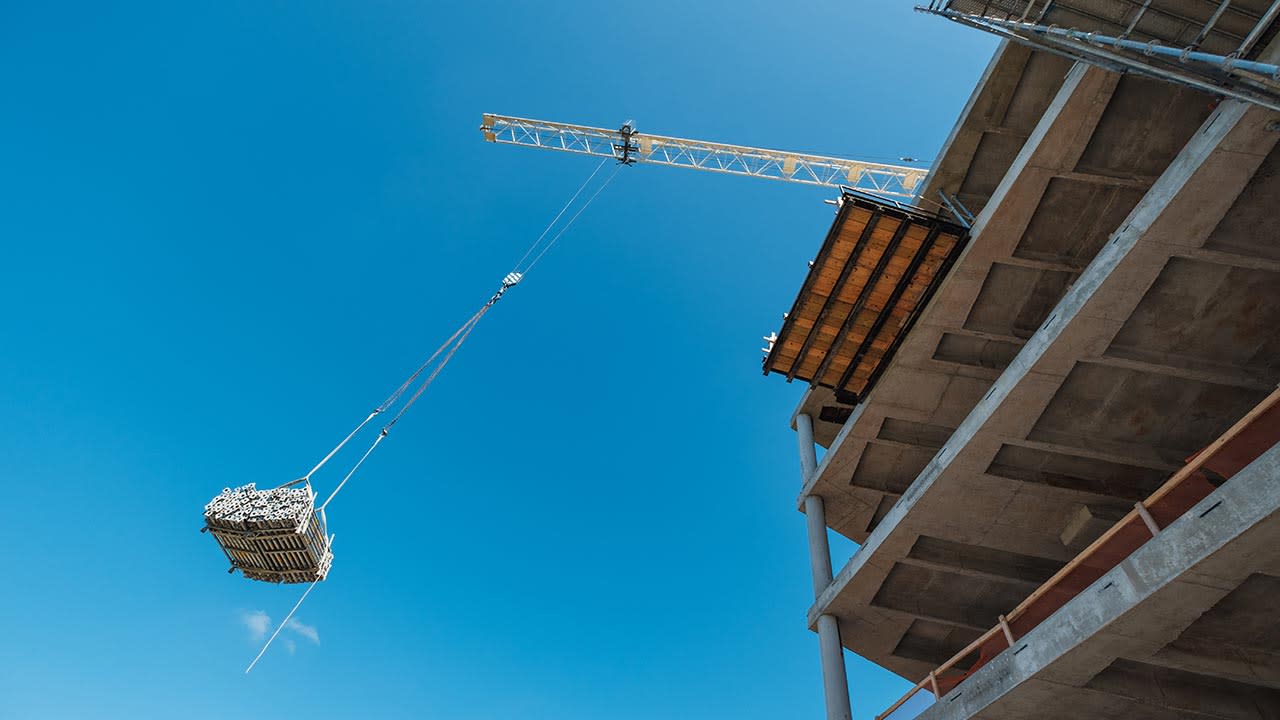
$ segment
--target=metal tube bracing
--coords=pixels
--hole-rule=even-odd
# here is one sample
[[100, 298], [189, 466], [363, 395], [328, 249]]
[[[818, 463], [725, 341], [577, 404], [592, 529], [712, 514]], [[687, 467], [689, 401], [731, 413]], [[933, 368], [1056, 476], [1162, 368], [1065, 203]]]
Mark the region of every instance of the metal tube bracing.
[[[1017, 26], [1029, 24], [1003, 21], [997, 18], [954, 11], [946, 8], [944, 0], [936, 0], [929, 6], [916, 6], [917, 11], [935, 15], [971, 27], [982, 30], [1038, 50], [1123, 73], [1132, 72], [1193, 88], [1208, 93], [1236, 99], [1280, 112], [1280, 94], [1246, 76], [1229, 75], [1232, 85], [1220, 84], [1222, 79], [1191, 72], [1190, 67], [1183, 69], [1174, 64], [1164, 67], [1119, 53], [1125, 50], [1146, 55], [1150, 49], [1163, 47], [1152, 43], [1126, 42], [1137, 46], [1092, 42], [1106, 36], [1076, 31], [1054, 32], [1028, 32]], [[1235, 61], [1233, 68], [1247, 72], [1258, 72], [1241, 63], [1250, 63], [1265, 71], [1260, 74], [1272, 77], [1278, 66], [1248, 61], [1239, 61], [1229, 56], [1211, 56], [1220, 59]], [[1195, 60], [1196, 53], [1187, 49], [1164, 48], [1150, 53], [1173, 60]], [[1209, 69], [1213, 63], [1201, 59], [1200, 65]], [[1220, 65], [1215, 69], [1226, 73], [1230, 68]], [[1056, 27], [1034, 25], [1045, 29], [1062, 30]], [[1173, 57], [1169, 57], [1163, 50], [1173, 50]], [[1117, 42], [1123, 39], [1107, 37]]]
[[1243, 56], [1252, 50], [1253, 46], [1266, 30], [1280, 15], [1280, 0], [1275, 0], [1264, 14], [1255, 25], [1237, 49], [1235, 54], [1239, 56]]
[[882, 196], [914, 198], [917, 187], [927, 174], [928, 169], [870, 162], [632, 132], [624, 139], [620, 131], [594, 127], [489, 114], [484, 114], [481, 129], [487, 142], [528, 146], [623, 160], [624, 152], [628, 161], [688, 168], [829, 187], [845, 186]]
[[1137, 52], [1147, 55], [1157, 55], [1176, 59], [1184, 62], [1191, 61], [1202, 63], [1224, 70], [1241, 70], [1267, 76], [1273, 79], [1280, 79], [1280, 66], [1272, 64], [1193, 50], [1161, 45], [1155, 42], [1144, 42], [1113, 37], [1092, 32], [985, 17], [979, 21], [1010, 30], [1067, 38], [1088, 44], [1108, 46]]
[[1201, 29], [1191, 46], [1198, 48], [1205, 40], [1221, 18], [1229, 6], [1232, 0], [1223, 0], [1221, 2], [1211, 17]]

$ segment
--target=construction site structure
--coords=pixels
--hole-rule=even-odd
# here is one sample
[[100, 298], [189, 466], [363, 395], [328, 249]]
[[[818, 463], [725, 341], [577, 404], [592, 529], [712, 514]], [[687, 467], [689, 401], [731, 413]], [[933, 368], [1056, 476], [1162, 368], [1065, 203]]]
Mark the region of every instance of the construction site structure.
[[[956, 198], [974, 214], [956, 226], [854, 193], [843, 193], [832, 225], [785, 320], [766, 350], [765, 371], [810, 384], [791, 420], [799, 441], [801, 487], [797, 508], [806, 515], [814, 598], [806, 619], [818, 636], [828, 719], [851, 718], [845, 648], [909, 680], [910, 692], [873, 712], [884, 720], [1257, 719], [1280, 716], [1280, 632], [1273, 606], [1280, 593], [1280, 328], [1280, 122], [1271, 67], [1280, 62], [1276, 0], [953, 0], [925, 9], [1004, 37], [918, 193]], [[852, 557], [833, 567], [827, 534], [830, 529], [860, 545]]]
[[927, 168], [850, 160], [796, 152], [773, 150], [641, 133], [629, 121], [616, 130], [484, 113], [480, 128], [486, 141], [556, 150], [614, 159], [623, 164], [642, 163], [680, 167], [828, 187], [844, 186], [886, 197], [913, 199], [920, 181], [927, 175]]

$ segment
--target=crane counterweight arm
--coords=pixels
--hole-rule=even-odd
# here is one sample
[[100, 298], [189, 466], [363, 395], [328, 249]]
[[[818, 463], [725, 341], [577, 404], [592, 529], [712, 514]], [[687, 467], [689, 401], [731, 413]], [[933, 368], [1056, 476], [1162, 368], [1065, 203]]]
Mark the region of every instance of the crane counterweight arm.
[[845, 186], [879, 195], [912, 198], [928, 169], [868, 162], [639, 133], [628, 123], [618, 130], [486, 114], [480, 128], [486, 141], [543, 148], [616, 159], [629, 164], [636, 162], [684, 167], [822, 186]]

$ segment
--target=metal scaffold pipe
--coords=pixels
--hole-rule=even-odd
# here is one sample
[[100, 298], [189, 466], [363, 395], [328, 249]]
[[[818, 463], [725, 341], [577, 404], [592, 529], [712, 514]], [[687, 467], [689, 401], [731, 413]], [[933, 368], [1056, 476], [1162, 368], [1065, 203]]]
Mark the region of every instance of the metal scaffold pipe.
[[1136, 52], [1150, 56], [1161, 56], [1185, 62], [1196, 62], [1213, 66], [1228, 72], [1238, 70], [1262, 75], [1280, 81], [1280, 65], [1243, 59], [1232, 55], [1222, 55], [1198, 51], [1190, 47], [1180, 48], [1162, 45], [1156, 41], [1144, 42], [1073, 29], [982, 16], [978, 17], [948, 9], [930, 9], [929, 11], [949, 18], [975, 21], [1016, 32], [1024, 32], [1069, 39], [1097, 46], [1104, 46]]
[[[1039, 18], [1032, 22], [999, 18], [979, 13], [954, 11], [950, 7], [950, 0], [934, 0], [927, 6], [917, 6], [915, 10], [986, 32], [1033, 49], [1122, 73], [1134, 73], [1191, 88], [1203, 92], [1249, 103], [1280, 112], [1280, 65], [1241, 59], [1280, 12], [1280, 0], [1276, 0], [1236, 51], [1228, 55], [1217, 55], [1200, 51], [1194, 46], [1180, 48], [1161, 45], [1158, 40], [1143, 42], [1127, 39], [1145, 10], [1145, 3], [1123, 34], [1119, 37], [1043, 24]], [[1160, 58], [1163, 62], [1153, 62], [1145, 58]]]

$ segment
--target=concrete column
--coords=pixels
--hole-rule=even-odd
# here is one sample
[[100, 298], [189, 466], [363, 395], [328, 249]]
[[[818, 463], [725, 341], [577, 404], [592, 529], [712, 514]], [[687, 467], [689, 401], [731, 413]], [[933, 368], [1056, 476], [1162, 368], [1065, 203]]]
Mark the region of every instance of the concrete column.
[[797, 415], [796, 420], [798, 446], [802, 475], [802, 486], [807, 483], [817, 470], [816, 450], [814, 436], [812, 419], [810, 415], [802, 413]]
[[807, 526], [812, 579], [815, 600], [819, 597], [832, 582], [833, 575], [825, 517], [824, 502], [821, 496], [810, 494], [805, 497], [804, 503]]
[[851, 720], [851, 708], [842, 643], [840, 638], [837, 620], [833, 615], [826, 614], [819, 616], [817, 627], [819, 636], [827, 720]]
[[[817, 625], [818, 629], [827, 720], [851, 720], [851, 710], [846, 671], [837, 620], [834, 616], [824, 614], [819, 617]], [[818, 598], [832, 582], [832, 570], [823, 498], [809, 493], [804, 500], [814, 597]], [[806, 414], [798, 414], [796, 424], [803, 485], [807, 485], [817, 470], [816, 450], [813, 438], [812, 418]]]
[[[813, 493], [804, 497], [804, 505], [807, 524], [809, 549], [813, 587], [815, 599], [825, 590], [832, 580], [832, 567], [826, 528], [824, 503], [822, 497]], [[817, 470], [816, 451], [813, 436], [812, 418], [806, 414], [799, 414], [796, 419], [797, 434], [802, 475], [802, 486], [807, 484]]]

